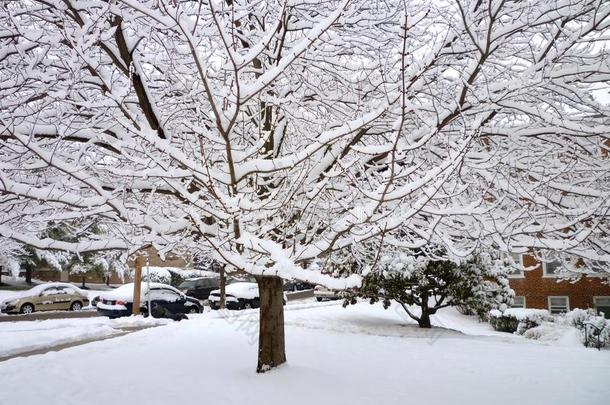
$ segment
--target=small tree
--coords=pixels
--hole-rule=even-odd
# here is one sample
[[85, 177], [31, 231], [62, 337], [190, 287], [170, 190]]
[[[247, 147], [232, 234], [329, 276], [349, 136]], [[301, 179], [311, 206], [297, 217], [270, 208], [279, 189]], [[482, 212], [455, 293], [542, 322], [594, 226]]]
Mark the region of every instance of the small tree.
[[19, 256], [24, 253], [24, 247], [23, 245], [12, 240], [0, 237], [0, 286], [3, 285], [2, 278], [2, 271], [6, 271], [14, 277], [18, 276], [21, 268], [20, 263]]
[[[344, 302], [344, 306], [356, 302], [356, 296], [370, 300], [371, 304], [381, 301], [387, 310], [391, 300], [398, 302], [409, 316], [417, 322], [421, 328], [431, 328], [430, 316], [435, 314], [439, 309], [451, 306], [463, 306], [482, 318], [493, 308], [504, 308], [511, 303], [514, 293], [508, 286], [506, 275], [508, 269], [501, 260], [495, 260], [488, 254], [473, 255], [461, 263], [445, 260], [434, 260], [424, 256], [409, 256], [401, 255], [382, 263], [382, 270], [372, 272], [365, 276], [362, 287], [350, 294]], [[417, 305], [421, 310], [421, 314], [417, 315], [408, 306]]]

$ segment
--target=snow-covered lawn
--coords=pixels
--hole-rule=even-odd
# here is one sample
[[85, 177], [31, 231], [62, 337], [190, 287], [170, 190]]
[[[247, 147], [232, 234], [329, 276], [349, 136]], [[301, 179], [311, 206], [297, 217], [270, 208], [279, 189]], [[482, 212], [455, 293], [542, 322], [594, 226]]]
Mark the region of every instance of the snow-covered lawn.
[[529, 404], [603, 405], [608, 403], [610, 392], [607, 377], [610, 373], [610, 352], [587, 349], [577, 346], [559, 347], [493, 331], [486, 325], [447, 309], [435, 317], [435, 323], [445, 327], [421, 330], [405, 320], [398, 311], [362, 304], [344, 309], [335, 303], [289, 305], [286, 312], [288, 364], [265, 375], [256, 375], [256, 311], [231, 312], [229, 318], [218, 312], [206, 312], [189, 321], [177, 322], [115, 338], [42, 355], [9, 360], [0, 364], [0, 380], [5, 388], [0, 391], [0, 404], [37, 405], [43, 403], [51, 405], [128, 403], [134, 405], [210, 403], [227, 405], [238, 404], [304, 405], [323, 404], [367, 405], [444, 404], [500, 405]]
[[59, 345], [90, 339], [102, 338], [123, 333], [125, 328], [152, 326], [166, 324], [173, 321], [162, 319], [149, 319], [139, 316], [111, 320], [105, 317], [65, 319], [53, 319], [37, 321], [0, 322], [0, 358]]

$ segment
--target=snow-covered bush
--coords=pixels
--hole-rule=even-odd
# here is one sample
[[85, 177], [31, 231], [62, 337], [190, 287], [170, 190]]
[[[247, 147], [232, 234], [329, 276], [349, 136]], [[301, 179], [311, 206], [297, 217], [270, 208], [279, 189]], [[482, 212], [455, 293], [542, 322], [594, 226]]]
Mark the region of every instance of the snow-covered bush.
[[595, 347], [599, 346], [604, 347], [608, 345], [610, 338], [610, 322], [602, 316], [597, 315], [596, 311], [592, 309], [582, 309], [576, 308], [562, 316], [558, 316], [555, 320], [559, 323], [565, 324], [577, 328], [581, 334], [581, 340], [585, 346], [591, 347]]
[[171, 272], [167, 269], [162, 267], [155, 267], [151, 266], [148, 270], [144, 269], [142, 273], [142, 281], [148, 281], [162, 283], [167, 284], [171, 284], [172, 278]]
[[503, 315], [502, 311], [496, 310], [491, 310], [489, 316], [489, 321], [492, 326], [496, 331], [513, 333], [516, 332], [519, 324], [519, 320], [513, 316]]
[[593, 309], [584, 309], [576, 308], [562, 315], [557, 317], [558, 322], [562, 323], [566, 323], [579, 329], [584, 329], [586, 323], [588, 322], [597, 315]]
[[[175, 287], [179, 286], [186, 278], [203, 277], [215, 277], [219, 274], [210, 271], [175, 267], [161, 267], [151, 266], [147, 269], [145, 266], [142, 271], [142, 281], [147, 281], [149, 272], [151, 282], [157, 282], [171, 285]], [[132, 279], [134, 275], [132, 270]]]
[[530, 339], [550, 343], [554, 345], [562, 346], [577, 347], [582, 345], [582, 338], [579, 330], [571, 326], [554, 322], [543, 322], [542, 324], [527, 330], [523, 334], [524, 337]]
[[522, 335], [528, 330], [539, 326], [545, 322], [550, 322], [554, 319], [547, 310], [537, 309], [509, 308], [504, 311], [494, 310], [490, 311], [490, 322], [493, 328], [498, 331], [521, 334]]

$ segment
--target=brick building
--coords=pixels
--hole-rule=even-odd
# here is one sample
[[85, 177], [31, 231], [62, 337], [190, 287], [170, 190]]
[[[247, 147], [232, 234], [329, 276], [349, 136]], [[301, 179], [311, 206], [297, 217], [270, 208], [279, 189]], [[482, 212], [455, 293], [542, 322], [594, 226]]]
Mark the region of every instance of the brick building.
[[535, 270], [523, 271], [516, 271], [508, 277], [510, 286], [516, 293], [514, 307], [547, 309], [552, 313], [566, 312], [575, 308], [583, 309], [592, 308], [605, 313], [606, 317], [610, 317], [610, 287], [603, 279], [598, 277], [584, 276], [576, 282], [572, 281], [559, 279], [556, 274], [559, 266], [559, 262], [543, 263], [539, 262], [531, 255], [513, 255], [516, 261], [521, 264], [521, 268], [532, 268], [537, 266]]

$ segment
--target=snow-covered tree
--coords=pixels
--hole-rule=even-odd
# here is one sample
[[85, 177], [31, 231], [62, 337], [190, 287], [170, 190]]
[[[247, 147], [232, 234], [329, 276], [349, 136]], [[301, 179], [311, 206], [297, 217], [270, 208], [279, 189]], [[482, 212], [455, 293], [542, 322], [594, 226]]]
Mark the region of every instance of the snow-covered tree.
[[[609, 134], [608, 109], [590, 95], [607, 84], [610, 74], [608, 50], [610, 3], [597, 0], [521, 1], [492, 0], [402, 1], [351, 0], [305, 1], [16, 0], [0, 3], [0, 235], [38, 247], [74, 251], [122, 249], [133, 251], [150, 244], [162, 250], [179, 243], [193, 252], [208, 251], [229, 271], [250, 273], [258, 278], [261, 300], [258, 372], [285, 362], [281, 278], [295, 278], [339, 288], [359, 286], [358, 275], [337, 279], [315, 263], [353, 244], [394, 242], [385, 235], [400, 227], [407, 230], [402, 246], [413, 249], [434, 243], [459, 256], [481, 243], [494, 243], [504, 250], [548, 247], [582, 257], [584, 261], [608, 261], [608, 160], [600, 151]], [[112, 237], [67, 242], [36, 237], [45, 221], [77, 218], [101, 223]]]
[[[507, 275], [512, 269], [508, 263], [489, 252], [478, 252], [466, 258], [460, 258], [459, 262], [448, 260], [440, 260], [429, 257], [421, 253], [413, 254], [404, 252], [393, 255], [386, 256], [380, 261], [378, 269], [367, 274], [364, 278], [361, 288], [348, 292], [345, 297], [344, 306], [357, 303], [357, 297], [369, 300], [371, 304], [381, 301], [387, 310], [393, 300], [399, 303], [409, 317], [418, 322], [421, 328], [431, 328], [431, 316], [441, 309], [452, 306], [459, 307], [484, 319], [492, 309], [504, 310], [510, 306], [515, 293], [509, 288]], [[412, 306], [419, 306], [419, 312], [413, 310]]]
[[6, 271], [7, 273], [13, 277], [18, 277], [21, 269], [19, 257], [25, 253], [23, 245], [11, 239], [0, 237], [0, 285], [2, 285], [2, 272]]
[[[31, 283], [32, 272], [42, 266], [58, 271], [80, 276], [84, 288], [87, 276], [100, 276], [108, 279], [113, 272], [123, 277], [125, 273], [127, 258], [125, 251], [104, 251], [98, 252], [94, 251], [74, 252], [57, 249], [40, 249], [25, 244], [13, 257], [26, 272], [26, 282]], [[49, 239], [62, 242], [77, 243], [80, 239], [95, 236], [101, 236], [101, 230], [94, 224], [87, 223], [87, 228], [80, 227], [80, 221], [58, 223], [50, 222], [39, 236], [44, 239]]]

